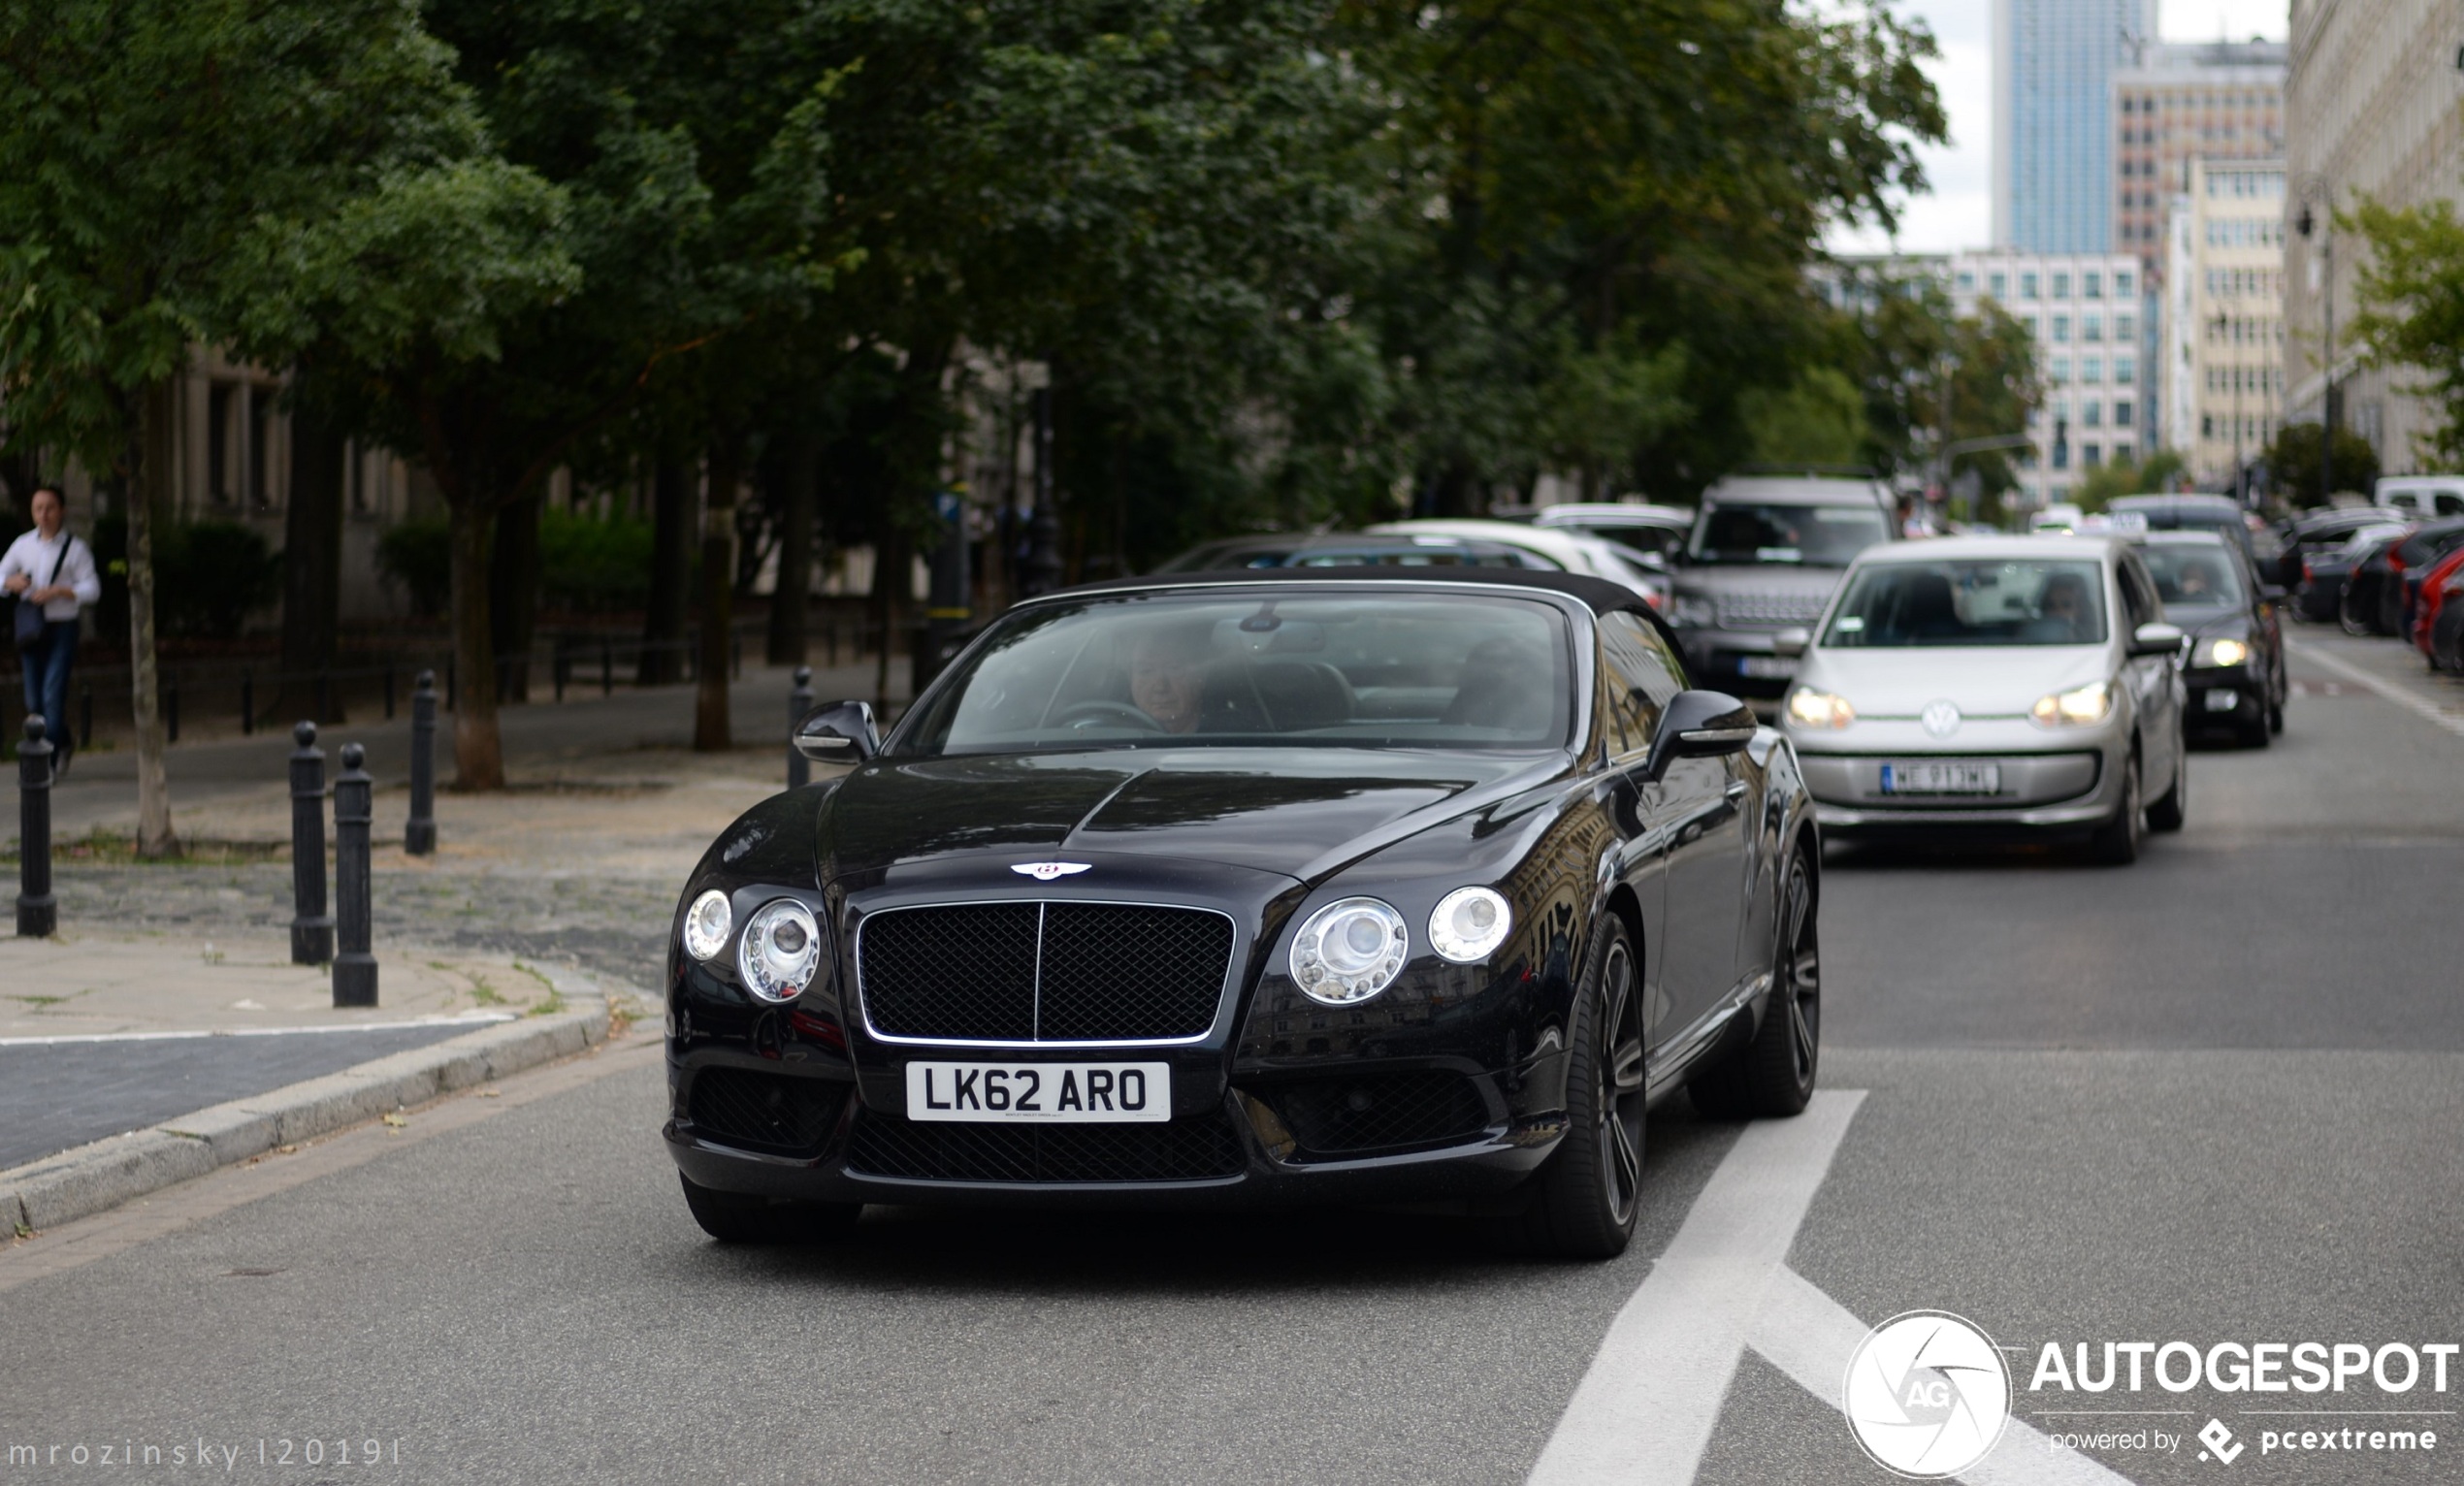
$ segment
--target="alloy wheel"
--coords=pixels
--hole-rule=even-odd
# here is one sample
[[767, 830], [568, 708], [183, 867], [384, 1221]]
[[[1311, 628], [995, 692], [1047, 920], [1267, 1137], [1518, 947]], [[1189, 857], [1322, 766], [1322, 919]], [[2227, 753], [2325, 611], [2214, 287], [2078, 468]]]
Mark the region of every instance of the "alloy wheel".
[[1820, 964], [1818, 923], [1810, 876], [1801, 857], [1792, 862], [1781, 909], [1782, 938], [1774, 965], [1773, 1004], [1788, 1007], [1792, 1067], [1799, 1087], [1810, 1091], [1818, 1069], [1820, 1019]]
[[1630, 947], [1621, 939], [1612, 944], [1603, 966], [1596, 1108], [1601, 1182], [1614, 1221], [1623, 1226], [1633, 1213], [1639, 1195], [1644, 1111], [1644, 1060], [1640, 1003]]

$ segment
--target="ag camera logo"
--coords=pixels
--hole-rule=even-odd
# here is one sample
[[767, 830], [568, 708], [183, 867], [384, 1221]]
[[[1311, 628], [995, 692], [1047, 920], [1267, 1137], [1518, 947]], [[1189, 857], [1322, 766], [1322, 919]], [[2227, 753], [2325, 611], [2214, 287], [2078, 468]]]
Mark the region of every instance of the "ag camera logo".
[[1982, 1330], [1961, 1316], [1941, 1311], [1918, 1310], [1896, 1316], [1871, 1329], [1851, 1358], [1844, 1386], [1843, 1410], [1861, 1446], [1875, 1463], [1899, 1475], [1929, 1480], [1956, 1475], [1979, 1463], [1997, 1443], [2010, 1414], [2011, 1378], [1999, 1349]]

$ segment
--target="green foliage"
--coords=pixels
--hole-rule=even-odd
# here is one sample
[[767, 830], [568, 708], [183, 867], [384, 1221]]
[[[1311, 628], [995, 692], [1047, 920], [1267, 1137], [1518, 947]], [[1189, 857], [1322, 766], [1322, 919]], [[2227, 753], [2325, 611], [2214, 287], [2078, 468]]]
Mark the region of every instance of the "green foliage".
[[1749, 437], [1749, 458], [1756, 464], [1844, 468], [1864, 461], [1872, 436], [1861, 388], [1847, 373], [1836, 367], [1818, 365], [1807, 368], [1795, 384], [1783, 390], [1750, 388], [1740, 397], [1740, 414]]
[[2106, 510], [2114, 499], [2131, 495], [2162, 493], [2168, 489], [2184, 468], [2182, 458], [2171, 450], [2155, 452], [2145, 464], [2138, 463], [2125, 451], [2093, 469], [2085, 472], [2069, 499], [2085, 512], [2092, 513]]
[[[2338, 213], [2338, 227], [2358, 232], [2369, 249], [2356, 280], [2360, 308], [2349, 330], [2372, 366], [2414, 369], [2426, 374], [2421, 390], [2443, 412], [2438, 426], [2418, 436], [2417, 456], [2438, 469], [2464, 467], [2464, 227], [2451, 201], [2441, 200], [2398, 210], [2365, 199], [2351, 213]], [[2369, 484], [2346, 479], [2344, 442], [2338, 440], [2338, 489], [2369, 490]], [[2310, 436], [2312, 483], [2298, 488], [2316, 492], [2317, 436]]]
[[417, 518], [395, 525], [380, 535], [375, 553], [378, 571], [403, 586], [408, 594], [415, 613], [422, 618], [434, 618], [442, 613], [450, 591], [451, 535], [448, 523], [442, 519]]
[[[273, 606], [281, 594], [281, 559], [262, 533], [238, 522], [209, 520], [157, 527], [153, 534], [157, 623], [163, 634], [226, 641], [239, 635], [250, 618]], [[97, 633], [115, 644], [128, 642], [127, 574], [127, 525], [124, 517], [107, 515], [94, 523], [93, 550], [105, 594], [93, 612]]]
[[[2022, 324], [1988, 299], [1974, 317], [1959, 318], [1938, 282], [1930, 277], [1856, 282], [1860, 306], [1832, 335], [1831, 355], [1850, 367], [1864, 397], [1867, 434], [1862, 460], [1886, 472], [1932, 476], [1937, 449], [1950, 442], [2024, 434], [2028, 415], [2042, 401], [2031, 340]], [[2010, 450], [1985, 450], [1954, 456], [1949, 473], [1975, 469], [1988, 496], [2016, 487]]]
[[654, 534], [651, 523], [624, 518], [601, 520], [549, 508], [541, 512], [540, 535], [543, 599], [548, 607], [561, 610], [595, 612], [638, 610], [648, 601]]
[[[2290, 506], [2313, 506], [2320, 503], [2321, 449], [2320, 426], [2313, 421], [2283, 426], [2263, 452], [2272, 495]], [[2335, 493], [2371, 492], [2382, 471], [2378, 455], [2368, 440], [2340, 423], [2334, 441], [2333, 488]]]

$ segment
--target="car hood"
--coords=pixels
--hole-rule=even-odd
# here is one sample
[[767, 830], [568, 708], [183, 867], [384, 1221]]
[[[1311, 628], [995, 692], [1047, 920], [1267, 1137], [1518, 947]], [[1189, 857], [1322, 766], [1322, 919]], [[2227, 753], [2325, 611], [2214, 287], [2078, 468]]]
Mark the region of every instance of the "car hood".
[[1824, 598], [1840, 583], [1846, 568], [1788, 564], [1751, 564], [1685, 566], [1677, 569], [1671, 581], [1674, 592], [1691, 596], [1711, 597], [1765, 593]]
[[2109, 678], [2113, 671], [2106, 645], [2076, 646], [1812, 650], [1799, 672], [1797, 683], [1846, 697], [1861, 718], [1915, 718], [1933, 701], [1947, 700], [1970, 717], [2024, 716], [2042, 696]]
[[2166, 610], [2166, 619], [2196, 639], [2230, 637], [2248, 639], [2251, 630], [2250, 616], [2246, 610], [2239, 608], [2211, 609], [2175, 606]]
[[1208, 861], [1308, 880], [1344, 860], [1453, 815], [1525, 774], [1562, 767], [1562, 759], [1336, 750], [1189, 749], [879, 759], [857, 769], [822, 804], [817, 836], [818, 866], [825, 881], [851, 884], [888, 882], [903, 868], [939, 870], [962, 858], [995, 856], [1014, 864], [1080, 853]]

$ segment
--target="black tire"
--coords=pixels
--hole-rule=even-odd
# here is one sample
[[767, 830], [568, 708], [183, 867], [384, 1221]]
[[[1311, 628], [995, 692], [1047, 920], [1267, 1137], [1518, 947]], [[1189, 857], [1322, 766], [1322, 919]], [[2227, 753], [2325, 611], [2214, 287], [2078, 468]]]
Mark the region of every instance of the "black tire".
[[2126, 865], [2136, 861], [2142, 845], [2145, 812], [2141, 790], [2140, 761], [2135, 748], [2125, 763], [2124, 795], [2115, 815], [2095, 831], [2089, 850], [2093, 860], [2106, 865]]
[[1735, 1056], [1690, 1080], [1687, 1092], [1697, 1108], [1707, 1116], [1724, 1119], [1794, 1115], [1803, 1112], [1817, 1084], [1820, 1049], [1820, 965], [1817, 900], [1811, 870], [1801, 853], [1793, 854], [1782, 877], [1774, 926], [1773, 983], [1754, 1040]]
[[2177, 743], [2177, 764], [2173, 781], [2165, 795], [2150, 805], [2146, 813], [2147, 825], [2154, 831], [2179, 831], [2186, 823], [2188, 779], [2187, 747]]
[[2271, 734], [2280, 735], [2284, 732], [2286, 702], [2289, 693], [2288, 681], [2280, 658], [2274, 674], [2267, 706], [2268, 728]]
[[2338, 605], [2338, 620], [2340, 629], [2347, 634], [2356, 637], [2366, 637], [2376, 632], [2376, 627], [2370, 618], [2356, 610], [2352, 592], [2349, 586]]
[[822, 1242], [844, 1234], [854, 1227], [861, 1211], [861, 1204], [796, 1203], [706, 1188], [678, 1174], [690, 1211], [704, 1232], [719, 1243], [734, 1244], [786, 1244]]
[[1568, 1131], [1534, 1180], [1531, 1200], [1519, 1217], [1521, 1245], [1531, 1252], [1566, 1259], [1608, 1259], [1623, 1252], [1632, 1238], [1638, 1211], [1645, 1124], [1640, 977], [1631, 937], [1622, 920], [1610, 913], [1602, 921], [1592, 970], [1577, 993], [1572, 1018], [1567, 1096]]
[[2267, 717], [2268, 707], [2263, 698], [2256, 715], [2236, 725], [2236, 740], [2243, 748], [2264, 750], [2269, 746], [2273, 733]]

